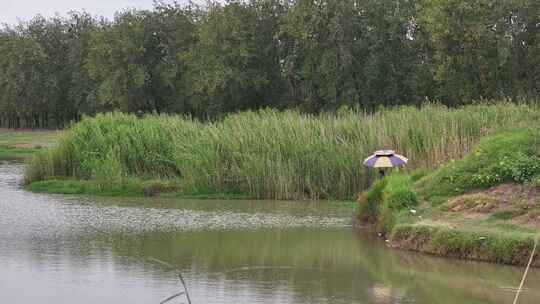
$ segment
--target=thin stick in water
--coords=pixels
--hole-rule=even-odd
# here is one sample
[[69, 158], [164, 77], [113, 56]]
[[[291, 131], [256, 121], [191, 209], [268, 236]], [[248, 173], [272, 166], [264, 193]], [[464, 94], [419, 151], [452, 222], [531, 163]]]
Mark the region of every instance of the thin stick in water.
[[519, 287], [517, 291], [514, 299], [513, 304], [517, 304], [519, 298], [520, 292], [521, 292], [527, 276], [529, 270], [533, 260], [535, 254], [538, 241], [538, 237], [539, 236], [535, 237], [534, 244], [528, 263], [524, 273]]
[[185, 294], [188, 304], [192, 304], [190, 298], [187, 287], [184, 280], [180, 270], [171, 264], [168, 263], [153, 257], [149, 257], [148, 259], [157, 263], [161, 264], [170, 268], [174, 270], [176, 270], [177, 273], [181, 283], [184, 289], [184, 292], [179, 293], [168, 298], [162, 302], [160, 303], [162, 304], [183, 294]]

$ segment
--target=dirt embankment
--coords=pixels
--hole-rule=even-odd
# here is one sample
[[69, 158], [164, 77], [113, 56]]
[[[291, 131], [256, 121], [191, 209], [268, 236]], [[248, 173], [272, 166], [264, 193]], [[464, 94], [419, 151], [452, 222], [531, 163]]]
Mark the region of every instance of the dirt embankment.
[[[389, 243], [391, 247], [417, 251], [442, 256], [485, 261], [507, 264], [523, 265], [527, 263], [536, 238], [540, 233], [540, 187], [529, 185], [506, 183], [481, 191], [477, 191], [452, 198], [434, 210], [425, 213], [416, 222], [396, 226], [389, 238]], [[540, 267], [540, 253], [536, 251], [533, 266]]]
[[504, 221], [508, 224], [527, 227], [533, 229], [540, 229], [540, 187], [511, 183], [507, 183], [492, 187], [486, 190], [459, 196], [448, 201], [442, 209], [446, 208], [448, 213], [460, 214], [466, 219], [488, 220], [490, 217], [494, 220]]

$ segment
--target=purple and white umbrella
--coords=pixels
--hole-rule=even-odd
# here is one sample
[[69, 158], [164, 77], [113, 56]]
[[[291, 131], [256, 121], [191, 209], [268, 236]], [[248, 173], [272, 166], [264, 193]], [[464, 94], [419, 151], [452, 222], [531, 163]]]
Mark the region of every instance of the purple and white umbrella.
[[399, 167], [404, 165], [408, 162], [407, 158], [401, 155], [397, 154], [392, 150], [381, 150], [373, 152], [374, 154], [367, 158], [365, 160], [363, 164], [368, 167], [378, 168]]

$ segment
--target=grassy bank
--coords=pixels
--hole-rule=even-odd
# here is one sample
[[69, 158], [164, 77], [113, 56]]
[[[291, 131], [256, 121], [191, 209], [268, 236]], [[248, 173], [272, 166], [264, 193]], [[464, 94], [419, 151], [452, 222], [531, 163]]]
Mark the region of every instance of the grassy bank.
[[[424, 252], [437, 255], [480, 260], [511, 264], [526, 264], [536, 237], [540, 234], [540, 130], [535, 128], [526, 128], [498, 134], [483, 139], [470, 153], [460, 160], [452, 161], [429, 174], [413, 174], [409, 175], [397, 173], [375, 183], [371, 189], [360, 196], [359, 221], [374, 224], [378, 231], [387, 237], [391, 246]], [[535, 265], [540, 266], [540, 259], [536, 259]]]
[[122, 179], [136, 178], [141, 180], [164, 179], [181, 179], [181, 189], [189, 193], [234, 193], [256, 198], [293, 199], [319, 198], [350, 199], [370, 185], [374, 174], [361, 166], [364, 158], [378, 148], [391, 147], [411, 158], [410, 168], [433, 168], [451, 159], [461, 158], [484, 135], [503, 129], [532, 123], [540, 118], [540, 111], [534, 106], [503, 104], [469, 106], [453, 110], [431, 104], [422, 108], [404, 107], [387, 110], [383, 109], [373, 114], [351, 111], [315, 116], [289, 112], [264, 111], [235, 114], [215, 123], [202, 123], [187, 118], [172, 116], [149, 116], [139, 119], [131, 115], [112, 113], [84, 119], [64, 134], [54, 149], [41, 153], [30, 162], [26, 170], [26, 182], [31, 183], [52, 179], [96, 180], [122, 184]]
[[22, 160], [31, 158], [35, 153], [40, 151], [44, 148], [51, 147], [55, 142], [59, 135], [60, 132], [48, 130], [22, 130], [0, 129], [0, 160]]

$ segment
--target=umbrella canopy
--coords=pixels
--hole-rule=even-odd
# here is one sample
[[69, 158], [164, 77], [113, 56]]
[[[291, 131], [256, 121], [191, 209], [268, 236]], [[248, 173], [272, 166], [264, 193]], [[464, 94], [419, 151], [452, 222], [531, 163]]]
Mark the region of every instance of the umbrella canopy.
[[378, 168], [397, 167], [405, 165], [409, 160], [405, 157], [396, 153], [392, 150], [380, 150], [374, 152], [374, 154], [364, 160], [364, 166]]

